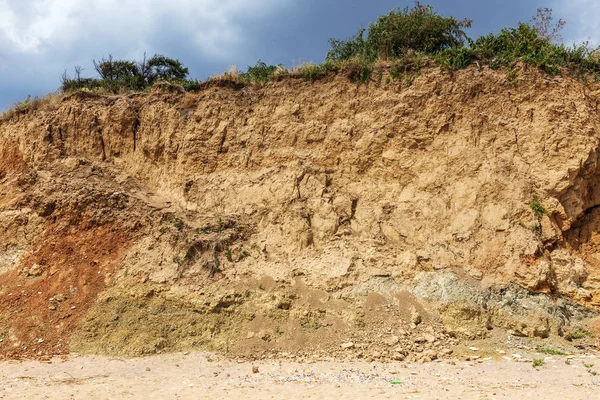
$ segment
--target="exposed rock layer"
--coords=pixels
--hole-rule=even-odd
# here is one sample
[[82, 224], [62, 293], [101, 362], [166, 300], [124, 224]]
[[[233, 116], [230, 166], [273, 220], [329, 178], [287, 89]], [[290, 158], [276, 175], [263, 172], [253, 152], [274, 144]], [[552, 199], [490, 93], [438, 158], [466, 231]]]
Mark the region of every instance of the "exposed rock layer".
[[[339, 75], [316, 82], [288, 79], [259, 88], [208, 87], [197, 93], [183, 93], [163, 87], [143, 95], [105, 97], [82, 93], [65, 97], [58, 105], [20, 114], [0, 124], [0, 291], [1, 349], [7, 355], [64, 352], [74, 331], [73, 347], [81, 351], [136, 354], [200, 346], [252, 355], [267, 350], [325, 349], [358, 341], [387, 357], [407, 357], [421, 336], [431, 330], [431, 348], [450, 346], [455, 332], [468, 337], [486, 337], [496, 327], [524, 336], [564, 335], [571, 325], [589, 318], [600, 304], [600, 264], [597, 253], [600, 195], [600, 127], [595, 89], [572, 79], [529, 72], [517, 86], [506, 85], [504, 72], [470, 69], [454, 73], [427, 70], [409, 88], [398, 83], [358, 85]], [[510, 309], [532, 301], [527, 293], [546, 293], [532, 310], [533, 318]], [[531, 206], [535, 198], [543, 208], [537, 217]], [[49, 328], [56, 330], [49, 341], [40, 336]], [[426, 316], [424, 325], [414, 323], [414, 314]], [[439, 282], [453, 294], [439, 295]], [[379, 339], [370, 337], [373, 328], [381, 332]]]

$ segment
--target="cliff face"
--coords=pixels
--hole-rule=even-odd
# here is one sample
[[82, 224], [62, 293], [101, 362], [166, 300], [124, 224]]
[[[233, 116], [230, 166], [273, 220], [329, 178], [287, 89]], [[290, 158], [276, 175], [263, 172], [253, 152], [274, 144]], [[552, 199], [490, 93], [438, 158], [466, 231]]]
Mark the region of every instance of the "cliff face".
[[[529, 71], [516, 86], [506, 84], [505, 73], [474, 68], [454, 73], [428, 70], [407, 87], [396, 83], [357, 85], [340, 76], [313, 82], [288, 79], [259, 88], [208, 87], [197, 93], [181, 93], [174, 88], [158, 87], [148, 94], [108, 97], [80, 93], [65, 97], [59, 104], [24, 113], [0, 124], [0, 307], [0, 348], [6, 355], [57, 353], [68, 349], [133, 355], [198, 346], [253, 355], [266, 351], [321, 350], [371, 348], [387, 357], [434, 357], [460, 337], [485, 337], [505, 328], [520, 336], [561, 335], [593, 316], [600, 303], [599, 211], [600, 199], [600, 123], [596, 89], [566, 77], [552, 77]], [[434, 340], [416, 341], [414, 336], [432, 335]], [[384, 335], [373, 338], [373, 328]]]

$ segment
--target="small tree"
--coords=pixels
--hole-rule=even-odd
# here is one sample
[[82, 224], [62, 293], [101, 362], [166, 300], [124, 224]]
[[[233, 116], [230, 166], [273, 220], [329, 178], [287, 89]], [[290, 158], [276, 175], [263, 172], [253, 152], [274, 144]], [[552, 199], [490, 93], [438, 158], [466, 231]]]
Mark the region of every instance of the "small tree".
[[93, 60], [93, 62], [95, 69], [102, 79], [106, 80], [121, 81], [129, 79], [140, 75], [138, 67], [135, 62], [122, 60], [114, 60], [111, 54], [107, 60], [103, 58], [99, 61]]
[[65, 71], [61, 78], [62, 88], [64, 92], [83, 88], [92, 89], [102, 88], [116, 93], [120, 91], [142, 90], [153, 85], [157, 80], [178, 81], [184, 81], [188, 75], [188, 71], [179, 60], [173, 59], [160, 55], [155, 55], [147, 61], [145, 53], [143, 60], [139, 62], [124, 60], [115, 60], [111, 54], [107, 59], [103, 58], [99, 61], [93, 60], [94, 68], [101, 79], [87, 78], [81, 78], [82, 67], [75, 67], [75, 79], [71, 79]]
[[371, 61], [377, 58], [399, 57], [410, 51], [433, 54], [446, 49], [462, 47], [468, 39], [464, 29], [470, 28], [472, 21], [468, 19], [458, 20], [451, 16], [447, 17], [437, 14], [431, 6], [423, 5], [417, 1], [413, 8], [406, 7], [402, 9], [398, 8], [391, 11], [386, 15], [380, 16], [377, 21], [369, 26], [367, 38], [363, 37], [365, 30], [361, 28], [357, 35], [347, 40], [330, 39], [331, 48], [326, 57], [331, 60], [341, 60], [359, 56]]
[[173, 59], [157, 54], [152, 57], [147, 63], [147, 69], [144, 76], [148, 85], [151, 85], [158, 80], [171, 80], [180, 81], [186, 79], [189, 73], [188, 68], [183, 67], [182, 63], [178, 59]]

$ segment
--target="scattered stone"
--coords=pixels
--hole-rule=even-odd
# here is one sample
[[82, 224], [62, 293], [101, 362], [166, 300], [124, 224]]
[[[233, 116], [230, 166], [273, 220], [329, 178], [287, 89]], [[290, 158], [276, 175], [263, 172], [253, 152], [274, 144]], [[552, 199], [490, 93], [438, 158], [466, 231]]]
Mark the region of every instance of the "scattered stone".
[[417, 326], [422, 322], [422, 318], [420, 314], [419, 314], [414, 307], [411, 313], [411, 323]]
[[26, 277], [38, 277], [42, 275], [44, 271], [44, 269], [38, 264], [33, 264], [30, 268], [26, 269], [23, 270], [23, 275]]
[[257, 366], [252, 366], [252, 372], [255, 374], [259, 373], [259, 367]]
[[474, 351], [479, 351], [479, 348], [473, 347], [469, 347], [469, 350]]
[[391, 346], [390, 347], [395, 345], [399, 342], [400, 338], [397, 336], [392, 336], [383, 341], [387, 346]]
[[345, 350], [352, 349], [355, 347], [354, 343], [350, 342], [345, 343], [341, 344], [341, 348]]
[[453, 350], [451, 349], [445, 348], [441, 350], [441, 354], [447, 356], [451, 355], [452, 353], [453, 355]]
[[62, 294], [56, 294], [58, 295], [54, 296], [54, 300], [59, 301], [57, 302], [62, 302], [66, 300], [67, 298], [67, 296], [61, 293]]
[[537, 326], [534, 330], [534, 336], [540, 338], [545, 339], [549, 337], [550, 335], [550, 331], [548, 327], [549, 326], [543, 325], [539, 325], [541, 326]]

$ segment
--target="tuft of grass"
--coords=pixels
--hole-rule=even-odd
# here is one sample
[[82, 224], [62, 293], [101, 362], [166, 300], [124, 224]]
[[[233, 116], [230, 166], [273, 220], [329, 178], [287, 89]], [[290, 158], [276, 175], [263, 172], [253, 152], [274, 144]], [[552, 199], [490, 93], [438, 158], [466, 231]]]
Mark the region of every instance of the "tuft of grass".
[[475, 57], [474, 50], [470, 48], [464, 47], [459, 47], [457, 48], [452, 48], [446, 49], [442, 51], [436, 55], [436, 60], [440, 65], [441, 68], [447, 70], [458, 70], [463, 69], [469, 66], [473, 61]]
[[585, 337], [590, 337], [594, 336], [587, 330], [582, 328], [579, 328], [574, 331], [569, 333], [566, 337], [567, 340], [570, 341], [581, 339]]
[[582, 364], [584, 367], [590, 369], [588, 368], [593, 368], [594, 366], [594, 364], [593, 363], [589, 364], [586, 364], [586, 363], [582, 361]]
[[506, 83], [510, 85], [515, 86], [518, 84], [519, 80], [519, 72], [517, 68], [514, 67], [516, 66], [512, 66], [508, 68], [507, 69], [507, 74]]
[[206, 234], [211, 233], [211, 228], [210, 226], [206, 226], [197, 229], [197, 232], [201, 234]]
[[544, 217], [543, 216], [548, 214], [548, 213], [544, 206], [542, 205], [537, 196], [534, 196], [533, 200], [530, 204], [530, 207], [534, 213], [535, 217], [539, 220], [540, 220]]
[[367, 83], [371, 78], [374, 68], [373, 63], [365, 59], [356, 58], [347, 61], [344, 65], [343, 69], [350, 80], [359, 83]]
[[58, 108], [62, 97], [59, 93], [51, 93], [41, 97], [36, 97], [32, 100], [29, 95], [24, 101], [17, 101], [12, 106], [5, 110], [0, 115], [0, 121], [9, 120], [17, 115], [40, 109], [53, 109]]
[[539, 367], [543, 366], [545, 362], [544, 361], [543, 359], [533, 359], [532, 366], [535, 367]]
[[283, 72], [287, 72], [282, 64], [276, 65], [268, 65], [259, 59], [255, 66], [248, 66], [247, 72], [239, 75], [242, 80], [249, 84], [253, 84], [259, 86], [263, 86], [272, 80], [273, 77]]
[[176, 229], [180, 231], [184, 228], [185, 224], [183, 220], [175, 215], [174, 214], [170, 214], [168, 217], [168, 222], [173, 225]]
[[552, 355], [556, 355], [563, 356], [570, 355], [561, 351], [549, 348], [545, 348], [540, 346], [535, 350], [538, 352], [543, 354]]

